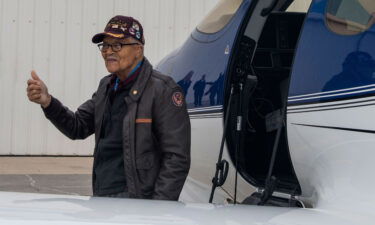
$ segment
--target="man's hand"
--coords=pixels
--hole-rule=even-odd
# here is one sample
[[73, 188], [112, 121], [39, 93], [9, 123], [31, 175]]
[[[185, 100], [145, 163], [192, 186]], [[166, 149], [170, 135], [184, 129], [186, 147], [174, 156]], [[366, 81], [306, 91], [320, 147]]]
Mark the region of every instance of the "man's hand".
[[27, 80], [27, 95], [30, 101], [34, 102], [41, 105], [44, 108], [48, 107], [51, 101], [51, 95], [49, 95], [47, 87], [44, 83], [38, 76], [35, 71], [31, 71], [31, 77], [32, 79]]

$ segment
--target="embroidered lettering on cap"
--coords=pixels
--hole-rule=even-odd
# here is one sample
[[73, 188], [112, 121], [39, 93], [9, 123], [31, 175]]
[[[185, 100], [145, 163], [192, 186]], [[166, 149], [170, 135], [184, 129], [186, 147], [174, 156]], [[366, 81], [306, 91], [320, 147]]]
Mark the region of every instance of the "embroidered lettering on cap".
[[174, 92], [172, 96], [172, 100], [174, 104], [175, 105], [179, 107], [181, 107], [183, 104], [183, 97], [184, 99], [182, 92], [177, 91], [179, 92]]

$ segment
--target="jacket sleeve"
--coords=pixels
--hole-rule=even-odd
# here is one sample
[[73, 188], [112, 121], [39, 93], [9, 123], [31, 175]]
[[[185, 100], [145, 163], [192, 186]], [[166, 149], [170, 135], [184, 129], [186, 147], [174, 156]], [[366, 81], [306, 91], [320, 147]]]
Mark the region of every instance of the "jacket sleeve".
[[[189, 171], [190, 167], [190, 143], [191, 135], [190, 120], [188, 115], [185, 101], [182, 94], [182, 89], [176, 85], [176, 88], [167, 88], [161, 96], [156, 96], [155, 113], [153, 117], [154, 124], [154, 128], [158, 142], [159, 149], [161, 153], [161, 162], [159, 174], [156, 181], [154, 190], [153, 199], [178, 200], [180, 194]], [[179, 94], [182, 98], [179, 99]]]
[[71, 139], [83, 139], [94, 133], [95, 129], [94, 111], [95, 109], [95, 98], [96, 94], [94, 93], [91, 99], [80, 105], [76, 112], [73, 112], [66, 107], [57, 99], [53, 97], [50, 104], [47, 108], [43, 109], [45, 115], [55, 126], [58, 129], [65, 135]]

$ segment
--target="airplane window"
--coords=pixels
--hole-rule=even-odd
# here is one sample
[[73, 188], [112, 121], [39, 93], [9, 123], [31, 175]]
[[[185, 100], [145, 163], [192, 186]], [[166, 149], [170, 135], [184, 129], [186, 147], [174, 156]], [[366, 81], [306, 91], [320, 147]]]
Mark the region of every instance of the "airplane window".
[[327, 5], [326, 12], [326, 21], [327, 25], [333, 32], [344, 35], [352, 35], [360, 33], [365, 31], [371, 27], [375, 22], [375, 0], [329, 0]]
[[304, 1], [293, 1], [286, 11], [289, 12], [302, 12], [306, 13], [307, 12], [312, 1], [310, 0], [306, 0]]
[[228, 24], [230, 20], [233, 16], [243, 1], [244, 0], [220, 0], [220, 1], [203, 20], [197, 27], [198, 30], [204, 33], [214, 33], [219, 31], [223, 28], [224, 28], [226, 24]]

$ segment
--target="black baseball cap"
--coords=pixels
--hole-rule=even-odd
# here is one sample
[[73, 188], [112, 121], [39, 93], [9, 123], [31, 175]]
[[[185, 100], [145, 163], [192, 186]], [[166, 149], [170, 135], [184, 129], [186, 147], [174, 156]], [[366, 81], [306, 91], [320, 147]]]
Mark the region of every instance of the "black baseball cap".
[[137, 40], [143, 44], [145, 43], [143, 33], [143, 28], [139, 21], [135, 19], [132, 17], [118, 15], [110, 19], [110, 20], [102, 33], [99, 33], [93, 36], [92, 41], [94, 43], [98, 43], [102, 42], [105, 37], [108, 36], [121, 39], [124, 38], [128, 37], [132, 37]]

